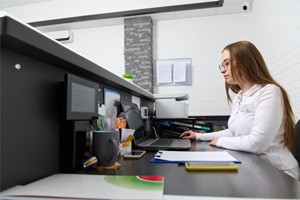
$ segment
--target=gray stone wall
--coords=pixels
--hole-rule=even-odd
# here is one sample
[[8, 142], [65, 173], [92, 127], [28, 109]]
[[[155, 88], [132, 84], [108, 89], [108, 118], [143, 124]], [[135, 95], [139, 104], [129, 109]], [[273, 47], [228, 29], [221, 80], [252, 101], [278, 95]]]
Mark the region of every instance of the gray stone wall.
[[124, 29], [125, 33], [124, 36], [124, 46], [125, 68], [125, 72], [133, 74], [135, 76], [133, 80], [134, 83], [148, 91], [153, 93], [153, 25], [151, 17], [146, 16], [146, 17], [129, 18], [124, 20]]

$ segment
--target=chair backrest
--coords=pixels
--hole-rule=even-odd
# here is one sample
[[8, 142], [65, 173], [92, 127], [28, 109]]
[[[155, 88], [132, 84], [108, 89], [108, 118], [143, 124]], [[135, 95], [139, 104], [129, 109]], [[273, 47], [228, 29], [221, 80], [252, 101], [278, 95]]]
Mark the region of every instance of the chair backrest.
[[296, 153], [295, 157], [297, 160], [299, 164], [300, 167], [300, 121], [299, 119], [295, 126], [295, 130], [296, 136], [295, 145]]

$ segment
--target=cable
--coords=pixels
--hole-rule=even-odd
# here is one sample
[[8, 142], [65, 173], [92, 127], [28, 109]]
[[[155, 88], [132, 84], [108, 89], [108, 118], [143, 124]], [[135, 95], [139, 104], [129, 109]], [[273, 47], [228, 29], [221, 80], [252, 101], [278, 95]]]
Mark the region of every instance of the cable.
[[153, 128], [156, 139], [158, 139], [158, 137], [155, 127], [153, 125]]
[[96, 129], [90, 124], [89, 124], [91, 129], [93, 130], [91, 131], [96, 131]]

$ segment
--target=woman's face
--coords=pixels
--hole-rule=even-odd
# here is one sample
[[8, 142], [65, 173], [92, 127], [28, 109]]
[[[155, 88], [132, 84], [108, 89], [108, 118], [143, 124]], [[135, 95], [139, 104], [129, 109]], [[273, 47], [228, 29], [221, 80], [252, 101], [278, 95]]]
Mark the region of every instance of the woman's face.
[[221, 61], [222, 59], [222, 62], [220, 66], [219, 67], [221, 73], [222, 73], [225, 80], [228, 84], [233, 84], [231, 85], [238, 84], [233, 78], [232, 76], [231, 69], [230, 55], [229, 51], [225, 49], [222, 54]]

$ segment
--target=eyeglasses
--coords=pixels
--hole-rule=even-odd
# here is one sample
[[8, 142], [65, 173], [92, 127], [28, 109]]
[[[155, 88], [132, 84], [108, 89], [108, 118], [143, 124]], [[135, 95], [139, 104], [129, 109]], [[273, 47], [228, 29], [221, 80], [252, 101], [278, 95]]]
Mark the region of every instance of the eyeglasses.
[[230, 63], [230, 58], [228, 58], [223, 61], [225, 62], [223, 62], [218, 66], [220, 71], [227, 70], [228, 67]]

